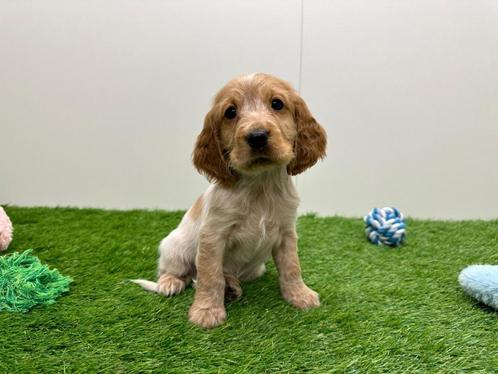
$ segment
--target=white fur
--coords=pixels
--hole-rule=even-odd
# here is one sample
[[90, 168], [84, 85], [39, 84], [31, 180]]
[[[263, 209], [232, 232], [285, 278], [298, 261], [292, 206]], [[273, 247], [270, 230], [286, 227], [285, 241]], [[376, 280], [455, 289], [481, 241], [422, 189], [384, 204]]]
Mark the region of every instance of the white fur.
[[148, 291], [153, 292], [157, 292], [158, 290], [158, 286], [157, 282], [150, 281], [141, 279], [134, 279], [130, 281], [137, 284], [139, 284], [143, 288]]
[[248, 74], [242, 77], [242, 79], [244, 79], [248, 81], [250, 81], [254, 79], [257, 73], [258, 72], [255, 72]]

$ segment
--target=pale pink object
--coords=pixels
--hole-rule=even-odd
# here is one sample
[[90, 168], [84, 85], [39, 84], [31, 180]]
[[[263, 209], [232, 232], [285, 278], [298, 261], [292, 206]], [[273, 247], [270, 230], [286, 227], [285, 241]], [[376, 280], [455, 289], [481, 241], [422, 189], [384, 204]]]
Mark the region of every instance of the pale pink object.
[[0, 207], [0, 251], [5, 250], [6, 250], [12, 240], [13, 231], [13, 227], [11, 221], [2, 207]]

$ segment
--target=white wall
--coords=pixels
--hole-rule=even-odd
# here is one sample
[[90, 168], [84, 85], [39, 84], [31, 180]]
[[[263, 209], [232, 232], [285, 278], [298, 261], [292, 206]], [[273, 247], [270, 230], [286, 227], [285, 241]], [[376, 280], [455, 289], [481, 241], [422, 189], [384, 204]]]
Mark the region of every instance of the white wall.
[[[498, 217], [498, 1], [425, 0], [409, 1], [370, 1], [366, 0], [326, 1], [305, 1], [302, 91], [320, 119], [330, 127], [330, 160], [300, 178], [301, 195], [308, 209], [326, 212], [360, 215], [373, 206], [394, 205], [411, 215], [421, 217], [456, 218]], [[326, 197], [316, 192], [317, 185], [331, 194]]]
[[364, 215], [372, 206], [395, 205], [410, 216], [442, 218], [498, 218], [498, 1], [429, 1], [306, 0], [234, 1], [86, 0], [0, 1], [0, 202], [22, 205], [71, 205], [113, 208], [147, 208], [186, 209], [207, 184], [189, 164], [192, 147], [214, 92], [233, 76], [260, 70], [281, 76], [299, 87], [313, 112], [329, 132], [330, 142], [328, 159], [298, 179], [303, 211], [315, 211], [325, 214]]

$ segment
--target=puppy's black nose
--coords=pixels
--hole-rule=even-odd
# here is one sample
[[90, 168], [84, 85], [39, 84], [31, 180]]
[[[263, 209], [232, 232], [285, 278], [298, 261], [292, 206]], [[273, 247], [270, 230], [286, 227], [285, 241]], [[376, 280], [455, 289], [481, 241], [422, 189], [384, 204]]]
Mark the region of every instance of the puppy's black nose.
[[269, 131], [265, 130], [257, 130], [250, 133], [246, 136], [246, 140], [249, 145], [252, 149], [261, 149], [265, 147], [268, 143]]

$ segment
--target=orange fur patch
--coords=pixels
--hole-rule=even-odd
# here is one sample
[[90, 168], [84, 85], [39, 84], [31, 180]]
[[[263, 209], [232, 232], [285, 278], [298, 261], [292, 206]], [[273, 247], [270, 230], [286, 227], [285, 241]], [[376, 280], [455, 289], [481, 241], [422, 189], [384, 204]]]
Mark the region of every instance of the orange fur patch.
[[204, 203], [203, 200], [204, 200], [202, 194], [195, 202], [189, 210], [189, 215], [193, 220], [197, 220], [200, 216], [202, 212]]

